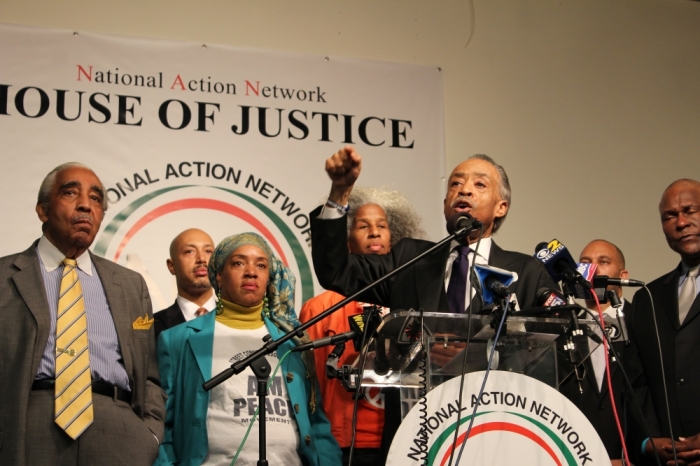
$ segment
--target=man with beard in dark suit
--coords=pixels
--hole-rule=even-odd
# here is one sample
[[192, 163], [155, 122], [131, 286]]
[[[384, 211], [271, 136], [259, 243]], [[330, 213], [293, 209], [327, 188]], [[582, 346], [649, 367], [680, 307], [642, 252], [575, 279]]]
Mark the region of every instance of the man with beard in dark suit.
[[[679, 464], [700, 464], [700, 372], [700, 301], [697, 297], [700, 285], [700, 181], [688, 179], [679, 179], [668, 186], [662, 196], [659, 209], [663, 231], [670, 248], [680, 255], [681, 263], [672, 271], [648, 284], [653, 303], [646, 290], [640, 290], [634, 295], [631, 334], [637, 344], [654, 406], [661, 426], [661, 438], [656, 438], [654, 442], [659, 452], [666, 461], [673, 461], [671, 437], [676, 439], [675, 444]], [[651, 454], [652, 448], [651, 442], [646, 442], [647, 457]]]
[[[391, 308], [393, 310], [408, 309], [463, 313], [471, 301], [474, 312], [479, 312], [483, 307], [477, 293], [473, 293], [468, 274], [461, 273], [472, 261], [517, 272], [519, 279], [510, 286], [521, 309], [535, 307], [536, 293], [539, 288], [557, 289], [542, 265], [531, 256], [503, 250], [492, 241], [491, 235], [499, 229], [507, 214], [511, 201], [510, 184], [505, 170], [488, 156], [476, 155], [459, 164], [451, 173], [443, 206], [445, 219], [457, 214], [469, 214], [483, 223], [483, 237], [476, 252], [474, 251], [479, 231], [474, 232], [461, 243], [453, 241], [394, 277], [362, 295], [357, 299]], [[326, 161], [326, 171], [333, 182], [327, 204], [312, 212], [312, 255], [317, 278], [324, 288], [349, 296], [434, 245], [429, 241], [403, 239], [386, 255], [356, 255], [348, 253], [345, 213], [349, 195], [361, 171], [361, 157], [352, 147], [346, 146]], [[383, 444], [388, 447], [401, 421], [398, 399], [392, 401], [389, 390], [386, 399], [386, 419]], [[463, 277], [458, 284], [454, 277]]]
[[214, 242], [208, 234], [201, 230], [193, 228], [184, 231], [174, 238], [170, 246], [170, 257], [166, 263], [171, 274], [175, 276], [178, 293], [176, 300], [171, 306], [154, 314], [155, 337], [157, 341], [160, 332], [213, 310], [217, 306], [213, 291], [208, 278], [208, 265], [209, 259], [214, 250]]

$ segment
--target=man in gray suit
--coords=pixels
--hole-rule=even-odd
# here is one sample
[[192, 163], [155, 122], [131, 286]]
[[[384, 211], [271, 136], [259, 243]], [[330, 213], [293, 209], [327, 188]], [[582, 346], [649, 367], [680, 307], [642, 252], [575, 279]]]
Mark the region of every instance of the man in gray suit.
[[[150, 465], [157, 455], [159, 443], [163, 437], [164, 393], [161, 389], [155, 355], [151, 301], [144, 281], [140, 275], [92, 254], [88, 250], [98, 231], [107, 206], [104, 187], [92, 170], [75, 162], [58, 166], [46, 176], [40, 188], [36, 211], [42, 223], [43, 236], [22, 253], [0, 258], [0, 427], [0, 465]], [[81, 355], [71, 348], [74, 342], [57, 344], [65, 335], [56, 335], [57, 321], [64, 313], [57, 310], [68, 274], [78, 275], [75, 283], [78, 288], [83, 332], [87, 333], [86, 368], [91, 375], [80, 393], [87, 401], [84, 410], [91, 412], [85, 427], [76, 434], [59, 425], [55, 419], [59, 397], [56, 378], [57, 359], [75, 358], [76, 364]]]

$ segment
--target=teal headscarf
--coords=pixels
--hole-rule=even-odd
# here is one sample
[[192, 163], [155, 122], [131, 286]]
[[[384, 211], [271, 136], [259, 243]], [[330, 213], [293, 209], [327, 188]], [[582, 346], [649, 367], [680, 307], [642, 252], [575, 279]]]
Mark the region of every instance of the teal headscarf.
[[[220, 290], [216, 277], [220, 273], [228, 259], [235, 250], [244, 245], [253, 245], [258, 247], [267, 255], [269, 266], [269, 279], [266, 292], [267, 304], [263, 309], [263, 316], [269, 318], [282, 332], [289, 332], [300, 325], [294, 309], [295, 285], [296, 279], [290, 269], [278, 259], [266, 241], [256, 233], [249, 232], [230, 236], [221, 241], [217, 246], [209, 261], [208, 271], [210, 282], [218, 296]], [[314, 356], [307, 350], [301, 355], [307, 371], [307, 375], [312, 381], [312, 393], [310, 403], [313, 412], [316, 406], [315, 384], [316, 374]], [[310, 341], [305, 332], [303, 337], [292, 337], [296, 344], [306, 343]]]
[[281, 330], [288, 331], [300, 324], [294, 310], [295, 276], [276, 256], [266, 241], [259, 235], [255, 233], [243, 233], [230, 236], [221, 241], [217, 246], [209, 261], [208, 272], [210, 281], [216, 293], [220, 291], [216, 278], [228, 259], [235, 250], [244, 245], [253, 245], [258, 247], [267, 255], [269, 266], [269, 280], [267, 285], [266, 296], [268, 300], [267, 309], [263, 310], [264, 316], [270, 318]]

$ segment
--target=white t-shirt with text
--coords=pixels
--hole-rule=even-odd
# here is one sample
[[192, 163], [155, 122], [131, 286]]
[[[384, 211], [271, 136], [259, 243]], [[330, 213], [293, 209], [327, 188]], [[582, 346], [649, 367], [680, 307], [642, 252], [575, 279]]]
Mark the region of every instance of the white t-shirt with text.
[[[229, 465], [243, 439], [258, 404], [257, 380], [251, 369], [247, 368], [239, 374], [235, 375], [213, 389], [210, 394], [207, 416], [208, 454], [202, 465]], [[261, 409], [237, 461], [236, 466], [256, 465], [259, 458], [259, 436], [258, 423], [261, 415], [266, 414], [266, 426], [267, 440], [266, 456], [270, 465], [302, 465], [297, 450], [300, 439], [298, 428], [294, 418], [292, 405], [280, 369], [268, 391], [266, 406], [266, 410]], [[252, 330], [234, 329], [216, 321], [214, 335], [212, 373], [214, 375], [228, 368], [233, 363], [244, 358], [262, 346], [262, 338], [269, 333], [266, 326]], [[276, 352], [266, 356], [273, 372], [279, 361]]]

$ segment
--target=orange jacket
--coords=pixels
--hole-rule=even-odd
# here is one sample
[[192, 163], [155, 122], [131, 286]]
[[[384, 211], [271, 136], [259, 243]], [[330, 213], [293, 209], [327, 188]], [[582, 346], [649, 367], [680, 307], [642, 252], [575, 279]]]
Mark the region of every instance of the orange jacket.
[[[327, 356], [335, 349], [332, 345], [314, 350], [317, 372], [323, 399], [323, 409], [331, 424], [332, 432], [342, 449], [350, 446], [352, 434], [352, 414], [354, 401], [350, 392], [346, 391], [338, 379], [329, 379], [325, 376]], [[380, 448], [384, 421], [384, 398], [378, 387], [365, 390], [365, 395], [358, 403], [357, 422], [355, 448]], [[348, 317], [363, 313], [362, 303], [351, 302], [328, 317], [307, 329], [312, 340], [350, 331]], [[307, 321], [344, 299], [343, 295], [330, 291], [325, 292], [309, 300], [303, 307], [299, 316], [302, 323]], [[344, 353], [340, 359], [338, 366], [353, 364], [359, 353], [355, 350], [353, 342], [347, 341]]]

